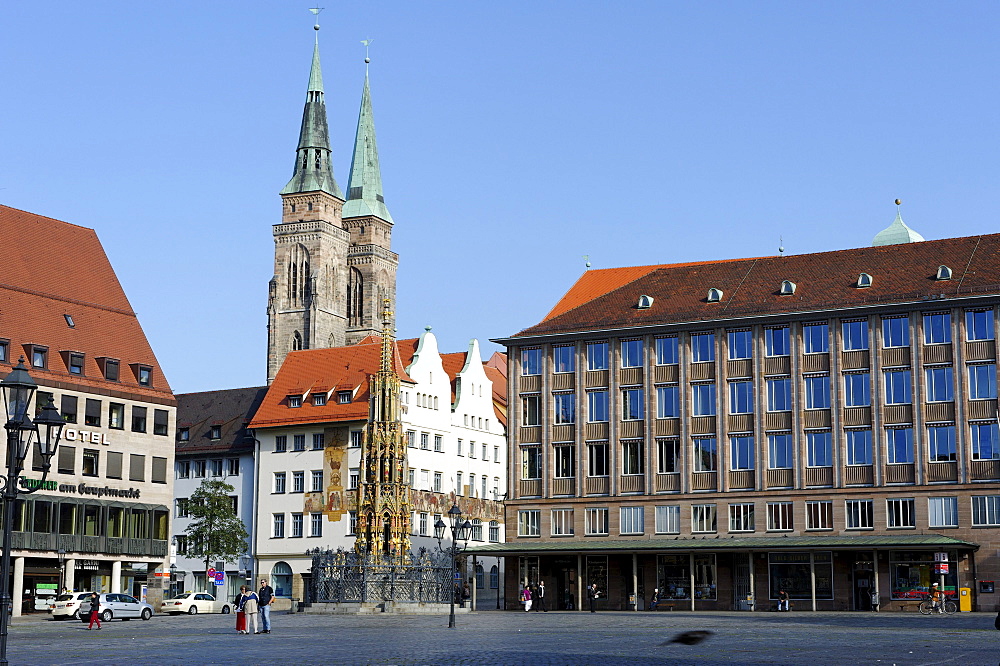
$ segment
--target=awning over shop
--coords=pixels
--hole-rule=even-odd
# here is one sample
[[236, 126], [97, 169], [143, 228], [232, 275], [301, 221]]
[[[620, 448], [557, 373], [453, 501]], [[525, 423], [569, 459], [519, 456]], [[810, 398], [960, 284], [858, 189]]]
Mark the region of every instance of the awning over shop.
[[683, 551], [740, 551], [817, 550], [869, 550], [875, 548], [910, 548], [931, 547], [978, 550], [979, 544], [937, 534], [899, 534], [901, 535], [827, 536], [780, 536], [731, 538], [719, 537], [693, 538], [663, 538], [639, 540], [610, 540], [594, 539], [578, 540], [522, 541], [493, 544], [469, 548], [465, 554], [478, 556], [564, 554], [599, 554]]

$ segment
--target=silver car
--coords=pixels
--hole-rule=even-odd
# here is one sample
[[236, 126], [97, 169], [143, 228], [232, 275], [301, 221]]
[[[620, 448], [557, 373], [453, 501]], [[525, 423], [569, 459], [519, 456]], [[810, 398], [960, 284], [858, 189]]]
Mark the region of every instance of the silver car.
[[[100, 618], [103, 623], [115, 619], [126, 621], [133, 618], [140, 618], [147, 621], [153, 616], [154, 611], [151, 605], [126, 594], [116, 593], [104, 593], [99, 595], [100, 603]], [[90, 620], [90, 613], [91, 604], [89, 599], [81, 602], [79, 613], [80, 620], [88, 624]]]

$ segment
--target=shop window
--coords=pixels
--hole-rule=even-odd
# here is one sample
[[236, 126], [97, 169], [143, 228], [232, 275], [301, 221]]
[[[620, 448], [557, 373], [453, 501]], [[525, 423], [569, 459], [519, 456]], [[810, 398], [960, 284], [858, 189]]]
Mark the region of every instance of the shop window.
[[788, 552], [790, 553], [768, 553], [769, 565], [770, 598], [776, 601], [779, 592], [783, 589], [791, 599], [812, 599], [811, 568], [815, 570], [815, 588], [816, 598], [826, 600], [833, 599], [833, 561], [831, 552], [802, 553]]
[[[939, 582], [942, 575], [935, 572], [934, 552], [924, 551], [889, 551], [890, 569], [891, 599], [923, 599], [927, 597], [932, 583]], [[948, 555], [949, 573], [944, 574], [944, 586], [942, 591], [946, 596], [955, 599], [958, 566], [956, 552], [946, 551]]]

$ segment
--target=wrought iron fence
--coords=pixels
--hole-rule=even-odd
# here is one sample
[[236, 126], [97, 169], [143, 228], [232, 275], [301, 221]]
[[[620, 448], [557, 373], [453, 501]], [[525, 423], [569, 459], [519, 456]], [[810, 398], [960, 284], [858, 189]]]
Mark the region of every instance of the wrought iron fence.
[[345, 602], [378, 603], [386, 601], [448, 603], [455, 592], [455, 585], [451, 580], [451, 564], [447, 553], [432, 552], [423, 547], [416, 553], [411, 552], [402, 563], [378, 556], [360, 556], [353, 551], [337, 550], [317, 550], [308, 551], [312, 556], [312, 586], [310, 598], [314, 602], [341, 603]]

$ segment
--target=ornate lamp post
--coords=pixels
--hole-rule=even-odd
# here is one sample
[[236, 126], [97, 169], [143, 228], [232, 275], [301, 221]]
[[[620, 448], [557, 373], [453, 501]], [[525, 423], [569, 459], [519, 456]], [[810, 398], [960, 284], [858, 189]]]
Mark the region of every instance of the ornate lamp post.
[[[61, 438], [64, 421], [50, 399], [33, 421], [28, 416], [28, 407], [38, 386], [28, 373], [22, 356], [18, 364], [4, 380], [0, 381], [7, 421], [4, 427], [7, 431], [6, 476], [0, 476], [0, 495], [4, 504], [2, 564], [0, 564], [0, 666], [7, 665], [8, 618], [11, 611], [10, 568], [10, 554], [15, 502], [19, 495], [30, 494], [42, 487], [50, 468], [50, 462]], [[36, 438], [41, 455], [43, 472], [41, 481], [29, 488], [22, 488], [20, 476], [28, 453], [34, 446]]]
[[[448, 512], [451, 525], [452, 545], [445, 550], [441, 545], [447, 525], [439, 518], [434, 525], [435, 535], [438, 542], [439, 550], [448, 554], [451, 562], [451, 582], [455, 586], [456, 570], [456, 557], [465, 549], [472, 530], [472, 524], [467, 520], [463, 522], [461, 510], [456, 503]], [[449, 628], [455, 628], [455, 591], [451, 589], [450, 602]]]

